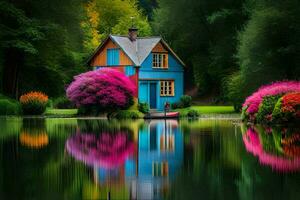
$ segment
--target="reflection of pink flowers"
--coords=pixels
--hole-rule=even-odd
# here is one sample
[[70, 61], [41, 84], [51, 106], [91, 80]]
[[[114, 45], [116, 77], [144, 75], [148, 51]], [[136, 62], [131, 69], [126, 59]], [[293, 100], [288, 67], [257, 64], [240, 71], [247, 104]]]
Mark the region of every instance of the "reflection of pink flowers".
[[129, 140], [126, 133], [120, 132], [115, 134], [107, 133], [102, 133], [98, 136], [91, 134], [78, 134], [74, 135], [67, 140], [66, 144], [66, 148], [69, 153], [76, 159], [82, 161], [88, 165], [110, 169], [122, 165], [125, 161], [134, 151], [134, 143]]
[[249, 128], [245, 134], [243, 135], [243, 139], [246, 150], [251, 153], [258, 157], [261, 164], [267, 165], [271, 166], [274, 170], [283, 172], [296, 171], [300, 170], [300, 157], [297, 157], [292, 159], [284, 157], [282, 157], [265, 152], [262, 145], [258, 134], [253, 128]]
[[247, 107], [247, 113], [251, 115], [250, 116], [258, 112], [259, 106], [263, 100], [263, 98], [267, 96], [283, 94], [291, 92], [300, 92], [300, 82], [298, 81], [284, 81], [280, 82], [277, 82], [267, 85], [261, 87], [244, 101], [243, 107]]

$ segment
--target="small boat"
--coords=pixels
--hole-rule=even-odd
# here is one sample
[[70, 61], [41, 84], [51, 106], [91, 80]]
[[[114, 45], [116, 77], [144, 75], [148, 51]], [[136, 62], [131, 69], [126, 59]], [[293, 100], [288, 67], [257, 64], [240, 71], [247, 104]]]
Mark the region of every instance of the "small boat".
[[179, 118], [179, 112], [165, 112], [167, 113], [163, 112], [154, 112], [150, 113], [146, 115], [145, 116], [146, 119], [156, 119], [171, 118]]

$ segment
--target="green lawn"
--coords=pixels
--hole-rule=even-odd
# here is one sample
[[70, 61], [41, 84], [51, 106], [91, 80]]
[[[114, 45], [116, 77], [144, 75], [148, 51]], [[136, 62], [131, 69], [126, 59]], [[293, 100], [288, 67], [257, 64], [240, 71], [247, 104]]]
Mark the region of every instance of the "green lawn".
[[45, 113], [45, 115], [51, 115], [66, 116], [72, 116], [76, 115], [78, 110], [76, 109], [53, 109], [48, 108]]
[[235, 113], [234, 108], [233, 106], [192, 106], [188, 108], [176, 109], [176, 111], [180, 112], [181, 117], [182, 116], [186, 116], [187, 112], [190, 110], [195, 110], [199, 112], [201, 114], [226, 114]]

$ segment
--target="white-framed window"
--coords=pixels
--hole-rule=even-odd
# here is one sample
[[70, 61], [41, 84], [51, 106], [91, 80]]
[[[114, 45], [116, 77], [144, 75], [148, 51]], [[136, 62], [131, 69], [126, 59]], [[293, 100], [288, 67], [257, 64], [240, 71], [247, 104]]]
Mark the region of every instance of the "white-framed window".
[[174, 80], [162, 80], [164, 81], [160, 81], [160, 96], [174, 96]]
[[168, 54], [164, 53], [153, 53], [153, 68], [168, 68]]

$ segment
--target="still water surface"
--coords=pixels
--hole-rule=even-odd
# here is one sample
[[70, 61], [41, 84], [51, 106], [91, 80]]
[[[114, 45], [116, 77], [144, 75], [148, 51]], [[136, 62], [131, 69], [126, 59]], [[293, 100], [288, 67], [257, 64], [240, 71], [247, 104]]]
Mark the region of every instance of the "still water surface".
[[23, 199], [37, 200], [44, 199], [149, 199], [248, 199], [300, 199], [300, 137], [290, 136], [299, 134], [298, 130], [274, 129], [259, 127], [245, 127], [238, 120], [230, 119], [202, 119], [194, 121], [182, 120], [122, 121], [91, 119], [40, 119], [0, 118], [0, 200]]

